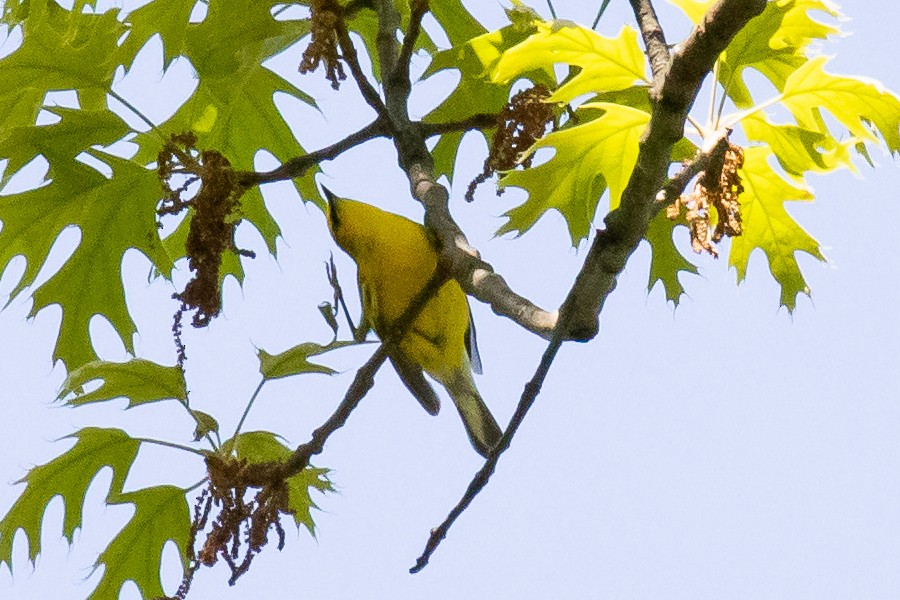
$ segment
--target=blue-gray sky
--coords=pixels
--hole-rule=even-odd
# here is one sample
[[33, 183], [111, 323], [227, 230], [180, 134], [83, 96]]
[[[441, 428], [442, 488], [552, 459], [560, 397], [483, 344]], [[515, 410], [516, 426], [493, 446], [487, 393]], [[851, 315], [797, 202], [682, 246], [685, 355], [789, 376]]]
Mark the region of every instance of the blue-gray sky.
[[[454, 598], [883, 599], [900, 597], [900, 300], [898, 240], [900, 172], [896, 160], [879, 152], [878, 168], [811, 179], [818, 201], [788, 209], [824, 246], [829, 265], [800, 256], [813, 298], [800, 297], [794, 316], [778, 308], [778, 290], [759, 251], [750, 260], [748, 280], [738, 287], [726, 261], [696, 256], [702, 276], [684, 278], [688, 295], [674, 312], [658, 288], [646, 294], [649, 253], [644, 246], [633, 256], [604, 310], [600, 337], [588, 344], [570, 344], [562, 350], [541, 395], [491, 483], [457, 524], [422, 574], [407, 574], [429, 533], [456, 501], [480, 463], [449, 404], [436, 419], [425, 414], [387, 369], [344, 429], [335, 434], [316, 464], [329, 467], [340, 493], [317, 498], [318, 539], [290, 533], [284, 552], [268, 547], [233, 589], [222, 567], [200, 571], [190, 598]], [[259, 234], [242, 227], [238, 243], [262, 252], [246, 264], [247, 284], [226, 286], [224, 314], [205, 332], [188, 331], [190, 388], [195, 405], [232, 427], [257, 382], [255, 346], [276, 353], [298, 342], [330, 338], [315, 306], [330, 295], [321, 265], [333, 248], [319, 210], [302, 204], [286, 185], [272, 185], [265, 197], [284, 230], [277, 261], [265, 255]], [[49, 362], [60, 315], [55, 307], [24, 323], [31, 303], [20, 297], [0, 314], [0, 378], [4, 383], [0, 481], [12, 482], [65, 447], [51, 441], [86, 425], [102, 424], [186, 443], [193, 429], [176, 407], [152, 406], [123, 412], [124, 401], [74, 410], [50, 405], [65, 374]], [[586, 252], [572, 250], [561, 218], [551, 214], [521, 239], [492, 238], [503, 212], [524, 198], [514, 190], [498, 199], [485, 187], [471, 206], [461, 200], [468, 179], [479, 171], [485, 144], [474, 136], [465, 139], [452, 192], [454, 213], [473, 242], [515, 288], [549, 309], [561, 301]], [[14, 574], [0, 569], [0, 598], [84, 598], [99, 578], [88, 568], [131, 511], [102, 504], [111, 477], [104, 471], [88, 490], [84, 526], [71, 550], [61, 538], [62, 503], [56, 499], [44, 519], [43, 551], [34, 572], [27, 563], [24, 536], [16, 538]], [[372, 347], [335, 353], [325, 360], [345, 374], [271, 383], [262, 394], [246, 428], [275, 430], [298, 444], [325, 418]], [[485, 370], [478, 387], [504, 423], [545, 347], [542, 341], [474, 303]], [[900, 91], [898, 7], [848, 4], [847, 37], [823, 47], [833, 72], [868, 75]], [[420, 215], [388, 144], [381, 140], [325, 165], [321, 180], [336, 192], [415, 217]], [[140, 332], [135, 345], [140, 356], [172, 363], [170, 284], [147, 284], [147, 261], [129, 253], [123, 277]], [[349, 82], [336, 95], [318, 73], [304, 78], [323, 111], [283, 104], [304, 147], [318, 148], [371, 119]], [[163, 77], [157, 46], [117, 90], [158, 120], [169, 114], [161, 89], [190, 90], [184, 64]], [[201, 466], [161, 449], [142, 450], [127, 487], [169, 482], [191, 484], [202, 476]], [[107, 323], [98, 321], [92, 329], [103, 359], [127, 358]], [[599, 2], [556, 1], [559, 16], [590, 24]], [[609, 36], [632, 19], [625, 2], [614, 2], [598, 29]], [[679, 12], [660, 2], [660, 14], [673, 42], [687, 29]], [[449, 81], [426, 84], [414, 94], [414, 108], [421, 115]], [[466, 2], [489, 27], [502, 24], [502, 4]], [[170, 547], [163, 569], [170, 594], [177, 587], [179, 566]], [[272, 62], [294, 82], [299, 47]], [[0, 511], [6, 511], [22, 488], [0, 485]], [[353, 290], [352, 262], [336, 254], [346, 289]], [[8, 294], [22, 265], [0, 278], [0, 298]], [[127, 585], [121, 598], [139, 597]], [[182, 264], [176, 282], [188, 277]]]

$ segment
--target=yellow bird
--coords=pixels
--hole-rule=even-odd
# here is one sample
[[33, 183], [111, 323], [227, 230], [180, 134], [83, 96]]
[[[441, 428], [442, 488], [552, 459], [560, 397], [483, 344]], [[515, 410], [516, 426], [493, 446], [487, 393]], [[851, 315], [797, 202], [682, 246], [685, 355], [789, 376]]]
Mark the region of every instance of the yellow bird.
[[[357, 334], [362, 338], [371, 327], [384, 340], [392, 326], [431, 279], [437, 267], [438, 255], [435, 243], [423, 226], [408, 219], [361, 202], [337, 197], [327, 189], [323, 188], [328, 201], [327, 221], [336, 243], [353, 258], [358, 268], [358, 281], [363, 309], [362, 321]], [[451, 279], [441, 287], [420, 312], [393, 353], [389, 357], [404, 384], [430, 414], [437, 414], [440, 405], [437, 395], [423, 375], [423, 371], [443, 385], [455, 403], [474, 448], [484, 457], [497, 444], [502, 432], [477, 390], [472, 374], [472, 369], [481, 372], [467, 298], [457, 282]]]

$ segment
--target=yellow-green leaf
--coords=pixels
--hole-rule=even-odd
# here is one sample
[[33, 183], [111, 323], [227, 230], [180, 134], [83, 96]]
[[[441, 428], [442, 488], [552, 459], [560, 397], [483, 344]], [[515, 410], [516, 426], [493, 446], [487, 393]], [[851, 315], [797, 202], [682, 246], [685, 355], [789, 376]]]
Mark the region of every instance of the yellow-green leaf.
[[752, 20], [736, 35], [720, 58], [718, 68], [718, 80], [738, 107], [747, 108], [753, 104], [753, 100], [741, 74], [745, 68], [750, 67], [762, 73], [781, 92], [788, 77], [808, 60], [807, 49], [812, 42], [839, 33], [839, 28], [816, 21], [808, 15], [812, 11], [824, 13], [834, 18], [842, 16], [836, 6], [828, 0], [778, 0], [769, 2], [762, 14]]
[[869, 123], [875, 127], [892, 153], [900, 152], [900, 96], [885, 88], [880, 82], [867, 78], [836, 75], [825, 72], [823, 67], [829, 58], [818, 57], [809, 61], [794, 73], [787, 81], [780, 99], [796, 118], [799, 125], [806, 129], [822, 131], [822, 122], [817, 113], [820, 108], [826, 110], [849, 129], [852, 135], [861, 140], [879, 141], [869, 127]]
[[824, 261], [818, 242], [799, 226], [786, 210], [784, 205], [786, 201], [812, 201], [815, 197], [801, 179], [786, 180], [773, 169], [769, 162], [772, 154], [769, 149], [762, 147], [752, 147], [745, 150], [744, 165], [740, 172], [745, 191], [739, 196], [743, 226], [743, 235], [731, 238], [730, 265], [736, 267], [738, 283], [745, 278], [750, 255], [757, 247], [765, 253], [772, 274], [781, 287], [781, 304], [793, 311], [798, 293], [809, 294], [809, 289], [799, 268], [795, 254], [799, 251], [805, 252], [818, 259]]
[[540, 140], [529, 150], [529, 155], [543, 148], [554, 148], [556, 153], [546, 163], [520, 171], [510, 171], [504, 174], [500, 182], [501, 187], [513, 186], [524, 188], [530, 195], [525, 203], [506, 212], [509, 221], [501, 227], [498, 234], [515, 231], [520, 235], [529, 229], [550, 208], [558, 211], [566, 218], [573, 246], [587, 236], [601, 196], [608, 186], [610, 191], [610, 210], [617, 207], [637, 159], [639, 139], [651, 116], [646, 112], [625, 106], [608, 103], [590, 103], [581, 106], [584, 110], [599, 109], [605, 111], [603, 115], [587, 123], [552, 133]]
[[536, 23], [537, 31], [522, 42], [504, 53], [491, 72], [491, 81], [506, 84], [525, 73], [539, 69], [548, 70], [559, 63], [580, 67], [580, 72], [554, 92], [548, 101], [567, 102], [583, 94], [622, 90], [630, 87], [639, 81], [646, 81], [646, 59], [638, 43], [636, 30], [625, 25], [616, 38], [608, 38], [575, 23], [556, 21]]
[[808, 171], [823, 173], [844, 167], [855, 170], [850, 151], [858, 141], [853, 138], [842, 141], [837, 140], [831, 136], [817, 131], [812, 131], [793, 125], [777, 125], [770, 123], [763, 113], [757, 112], [745, 118], [741, 122], [748, 139], [766, 143], [773, 152], [781, 165], [789, 174], [800, 175]]
[[695, 24], [699, 23], [708, 10], [717, 0], [668, 0], [669, 3], [681, 9], [688, 17]]

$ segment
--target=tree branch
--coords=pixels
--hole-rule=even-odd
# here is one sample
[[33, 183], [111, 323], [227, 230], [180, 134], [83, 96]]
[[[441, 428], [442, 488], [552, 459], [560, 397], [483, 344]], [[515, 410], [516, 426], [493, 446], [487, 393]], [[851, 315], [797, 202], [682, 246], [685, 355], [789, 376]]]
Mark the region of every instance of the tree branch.
[[599, 329], [599, 316], [608, 295], [615, 287], [617, 277], [643, 237], [654, 211], [654, 201], [662, 186], [669, 164], [672, 146], [682, 137], [687, 114], [695, 99], [703, 80], [712, 69], [714, 62], [730, 41], [750, 20], [765, 9], [766, 0], [719, 0], [707, 13], [672, 59], [668, 73], [650, 89], [653, 106], [651, 119], [640, 142], [638, 159], [618, 209], [609, 213], [604, 221], [606, 228], [598, 231], [584, 264], [561, 310], [560, 324], [565, 330], [564, 338], [587, 340], [595, 336]]
[[290, 457], [284, 462], [270, 462], [247, 465], [242, 472], [241, 482], [248, 486], [260, 487], [284, 480], [299, 473], [309, 465], [311, 457], [321, 453], [328, 438], [344, 425], [361, 400], [374, 384], [374, 376], [390, 353], [394, 351], [404, 335], [428, 301], [448, 279], [447, 274], [439, 266], [426, 286], [419, 292], [400, 317], [393, 325], [390, 333], [366, 363], [359, 369], [344, 398], [335, 411], [325, 422], [312, 433], [310, 441], [297, 447]]
[[498, 115], [490, 113], [479, 113], [462, 120], [442, 123], [437, 123], [415, 122], [414, 124], [419, 130], [419, 134], [426, 139], [436, 135], [447, 133], [495, 128], [497, 124]]
[[636, 18], [643, 38], [653, 74], [654, 84], [660, 84], [665, 77], [670, 59], [669, 49], [665, 39], [664, 33], [656, 14], [651, 0], [630, 0]]
[[461, 499], [440, 525], [432, 530], [423, 552], [417, 560], [415, 565], [410, 569], [410, 573], [417, 573], [427, 566], [431, 556], [445, 537], [449, 529], [455, 521], [468, 507], [475, 498], [487, 484], [496, 467], [500, 457], [509, 447], [512, 439], [539, 394], [554, 359], [562, 343], [560, 336], [556, 334], [548, 346], [533, 377], [526, 385], [516, 410], [498, 444], [487, 458], [485, 463], [472, 479]]
[[410, 82], [410, 64], [415, 45], [421, 30], [422, 19], [429, 9], [428, 0], [411, 0], [410, 5], [411, 11], [408, 29], [403, 41], [395, 67], [391, 72], [391, 77], [403, 81]]
[[260, 184], [286, 180], [303, 176], [308, 169], [315, 165], [327, 160], [332, 160], [347, 150], [372, 139], [389, 135], [388, 128], [380, 118], [376, 120], [341, 140], [322, 149], [288, 160], [275, 169], [267, 172], [245, 172], [240, 174], [239, 179], [240, 185], [247, 187]]
[[364, 99], [376, 112], [380, 120], [387, 124], [391, 123], [386, 106], [378, 92], [363, 72], [360, 65], [357, 53], [351, 39], [345, 22], [341, 19], [336, 26], [338, 41], [344, 59], [350, 69], [352, 75]]
[[[686, 186], [695, 175], [708, 170], [715, 172], [720, 172], [725, 153], [729, 146], [728, 136], [729, 132], [725, 129], [716, 140], [715, 144], [709, 149], [699, 149], [693, 159], [683, 165], [682, 169], [666, 182], [663, 188], [657, 196], [654, 209], [654, 214], [673, 202], [676, 198], [682, 195]], [[714, 163], [719, 163], [718, 169], [709, 167]], [[718, 186], [718, 181], [714, 180], [713, 184]]]

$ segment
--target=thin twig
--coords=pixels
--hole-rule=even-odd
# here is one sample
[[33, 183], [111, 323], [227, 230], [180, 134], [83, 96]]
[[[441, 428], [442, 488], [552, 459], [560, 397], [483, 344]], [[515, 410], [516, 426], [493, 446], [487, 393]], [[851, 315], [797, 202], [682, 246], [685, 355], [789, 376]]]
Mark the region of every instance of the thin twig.
[[473, 130], [482, 130], [496, 127], [498, 115], [491, 113], [479, 113], [462, 120], [442, 123], [432, 123], [418, 122], [414, 123], [423, 137], [427, 138], [445, 133], [462, 132]]
[[404, 80], [408, 82], [410, 78], [410, 67], [411, 59], [417, 39], [421, 31], [421, 24], [424, 16], [428, 11], [428, 0], [413, 0], [410, 4], [411, 13], [409, 19], [409, 26], [403, 41], [396, 64], [391, 73], [396, 78], [400, 80]]
[[[390, 352], [394, 349], [428, 301], [447, 280], [447, 274], [439, 267], [428, 283], [413, 300], [400, 317], [393, 325], [390, 333], [370, 358], [357, 372], [342, 401], [331, 416], [312, 433], [310, 441], [299, 446], [286, 461], [277, 466], [275, 473], [277, 479], [283, 480], [299, 473], [308, 466], [311, 457], [321, 453], [328, 438], [344, 425], [361, 400], [374, 384], [374, 375], [384, 362]], [[246, 467], [243, 481], [249, 486], [261, 487], [272, 482], [273, 476], [272, 463], [258, 463]]]
[[339, 22], [337, 29], [337, 35], [343, 58], [350, 69], [352, 75], [364, 99], [376, 112], [384, 124], [390, 123], [387, 109], [383, 100], [378, 92], [363, 72], [359, 62], [358, 56], [345, 23]]
[[255, 401], [267, 380], [265, 377], [260, 382], [250, 398], [236, 427], [232, 437], [236, 438], [240, 432], [243, 425]]
[[655, 83], [660, 83], [665, 76], [670, 59], [670, 54], [663, 30], [656, 14], [651, 0], [630, 0], [636, 18], [644, 41]]
[[591, 29], [596, 29], [596, 28], [611, 0], [603, 0], [603, 1], [594, 20], [592, 24]]
[[205, 453], [199, 449], [167, 441], [140, 437], [135, 439], [140, 442], [166, 447], [205, 456]]
[[286, 180], [303, 176], [308, 169], [321, 162], [334, 159], [347, 150], [375, 138], [387, 136], [389, 132], [381, 119], [376, 120], [339, 141], [319, 150], [290, 159], [275, 169], [267, 172], [245, 172], [240, 174], [240, 184], [246, 187], [260, 184]]
[[512, 439], [540, 392], [541, 388], [556, 355], [562, 344], [561, 336], [555, 335], [548, 346], [533, 377], [526, 385], [515, 412], [497, 446], [491, 452], [481, 469], [475, 475], [460, 500], [440, 525], [432, 530], [423, 552], [417, 560], [415, 565], [410, 569], [410, 573], [418, 573], [427, 565], [432, 555], [446, 535], [449, 529], [460, 515], [464, 512], [489, 481], [501, 456], [509, 447]]
[[558, 18], [552, 0], [547, 0], [547, 4], [553, 19], [557, 19]]

